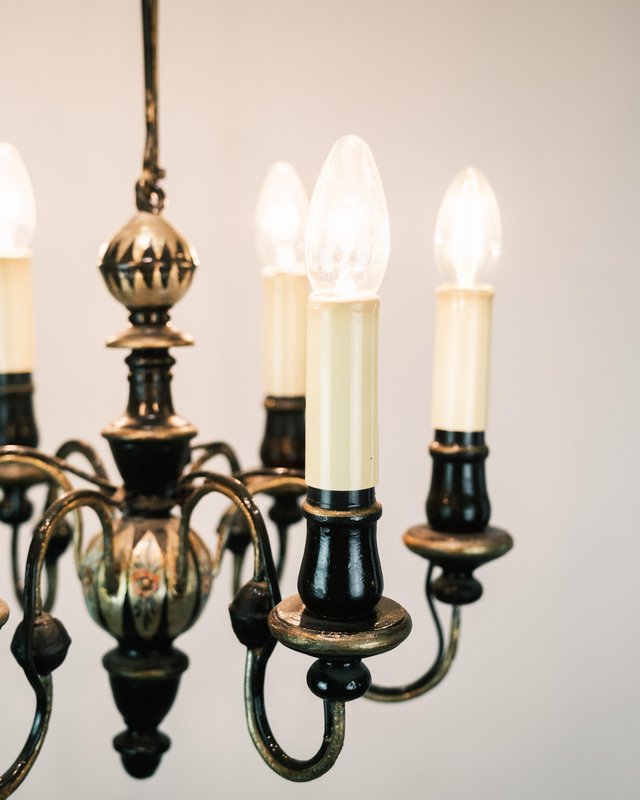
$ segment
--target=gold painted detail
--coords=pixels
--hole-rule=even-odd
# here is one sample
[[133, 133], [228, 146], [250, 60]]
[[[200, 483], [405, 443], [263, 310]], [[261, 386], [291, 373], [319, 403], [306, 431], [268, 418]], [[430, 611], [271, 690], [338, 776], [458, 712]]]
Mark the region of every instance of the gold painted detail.
[[445, 533], [436, 531], [427, 525], [418, 525], [411, 528], [404, 534], [403, 539], [406, 546], [415, 553], [436, 563], [445, 559], [449, 561], [461, 560], [474, 560], [480, 564], [497, 558], [503, 555], [511, 549], [513, 545], [512, 537], [504, 530], [493, 527], [487, 527], [482, 533], [465, 534]]
[[394, 601], [384, 597], [378, 603], [371, 616], [360, 619], [328, 619], [315, 616], [308, 612], [299, 596], [295, 595], [280, 602], [269, 614], [269, 626], [274, 636], [283, 644], [291, 649], [316, 657], [345, 657], [362, 658], [379, 654], [395, 648], [409, 635], [412, 625], [411, 618], [404, 608]]
[[179, 233], [160, 215], [142, 211], [136, 214], [114, 237], [107, 246], [99, 266], [108, 289], [116, 299], [130, 309], [161, 307], [170, 308], [183, 296], [190, 284], [198, 262], [196, 252]]

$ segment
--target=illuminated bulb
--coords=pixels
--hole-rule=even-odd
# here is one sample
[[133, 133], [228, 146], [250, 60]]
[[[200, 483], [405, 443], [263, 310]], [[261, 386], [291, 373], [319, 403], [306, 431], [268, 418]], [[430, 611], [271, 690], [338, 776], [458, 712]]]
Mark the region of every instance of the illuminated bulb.
[[307, 267], [310, 281], [316, 295], [334, 299], [353, 299], [375, 295], [383, 279], [389, 255], [389, 222], [384, 191], [376, 165], [368, 145], [359, 136], [347, 135], [335, 143], [322, 168], [311, 199], [306, 238]]
[[436, 221], [434, 241], [436, 263], [445, 280], [464, 288], [472, 287], [486, 282], [500, 256], [502, 243], [502, 230], [500, 214], [495, 194], [487, 178], [478, 170], [469, 166], [458, 174], [448, 188], [442, 201]]
[[264, 180], [259, 195], [256, 211], [256, 235], [258, 255], [265, 269], [272, 272], [305, 274], [304, 249], [305, 224], [309, 203], [306, 191], [295, 168], [287, 162], [277, 162], [270, 167]]
[[14, 146], [6, 142], [0, 142], [0, 257], [8, 257], [28, 254], [35, 232], [36, 216], [35, 199], [29, 175], [20, 155]]

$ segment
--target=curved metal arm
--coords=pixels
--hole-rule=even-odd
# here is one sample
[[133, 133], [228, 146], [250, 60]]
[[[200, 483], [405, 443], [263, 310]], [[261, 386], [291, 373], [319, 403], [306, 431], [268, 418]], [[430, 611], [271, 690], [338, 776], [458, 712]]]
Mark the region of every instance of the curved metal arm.
[[[21, 526], [19, 523], [12, 526], [11, 547], [11, 555], [12, 575], [15, 593], [19, 603], [22, 608], [24, 607], [24, 584], [22, 576], [22, 567], [19, 556], [19, 542]], [[47, 562], [47, 593], [43, 607], [45, 611], [50, 611], [54, 604], [57, 591], [57, 562]]]
[[88, 462], [92, 468], [95, 477], [108, 482], [108, 476], [105, 468], [96, 450], [87, 442], [83, 440], [74, 439], [66, 442], [61, 445], [56, 452], [56, 457], [63, 460], [67, 460], [72, 454], [78, 454], [84, 457]]
[[[0, 448], [0, 462], [18, 463], [35, 468], [47, 478], [49, 486], [45, 503], [45, 510], [51, 506], [60, 492], [69, 492], [72, 488], [64, 473], [68, 472], [96, 485], [108, 494], [116, 494], [117, 488], [108, 481], [106, 472], [100, 458], [89, 444], [80, 440], [69, 440], [58, 449], [56, 456], [49, 456], [31, 448], [16, 446], [7, 446]], [[12, 526], [12, 535], [11, 556], [14, 587], [19, 603], [23, 607], [24, 584], [22, 578], [22, 568], [19, 557], [19, 536], [21, 523], [17, 523]], [[53, 556], [47, 559], [47, 597], [43, 605], [44, 610], [49, 611], [52, 607], [55, 599], [57, 586], [57, 555], [61, 554], [64, 547]], [[87, 459], [93, 470], [93, 475], [75, 467], [65, 460], [68, 455], [79, 453]], [[81, 534], [81, 517], [76, 515], [75, 531]]]
[[190, 483], [198, 479], [204, 479], [204, 483], [193, 487], [183, 505], [180, 527], [180, 541], [177, 566], [177, 593], [184, 586], [186, 575], [186, 563], [188, 547], [188, 536], [192, 514], [196, 506], [202, 498], [211, 493], [218, 493], [227, 497], [245, 517], [254, 546], [254, 579], [266, 582], [273, 606], [281, 599], [274, 564], [264, 520], [247, 487], [236, 478], [204, 471], [189, 472], [181, 481], [181, 487], [189, 488]]
[[[112, 502], [95, 490], [79, 490], [66, 493], [50, 507], [35, 531], [28, 553], [25, 576], [23, 631], [23, 652], [20, 659], [25, 675], [33, 689], [36, 700], [36, 709], [30, 733], [21, 752], [10, 768], [0, 778], [0, 800], [7, 798], [21, 785], [35, 762], [41, 749], [47, 730], [52, 708], [52, 681], [50, 675], [41, 675], [36, 668], [33, 637], [36, 620], [42, 615], [43, 607], [40, 582], [47, 548], [57, 526], [68, 514], [83, 508], [92, 508], [98, 515], [104, 527], [111, 524]], [[25, 459], [24, 463], [33, 465], [34, 459]]]
[[[343, 702], [323, 701], [325, 721], [322, 743], [317, 753], [308, 760], [295, 759], [288, 755], [278, 743], [269, 725], [264, 698], [264, 684], [267, 663], [276, 645], [276, 640], [270, 637], [261, 647], [248, 647], [245, 671], [244, 693], [248, 727], [253, 743], [267, 765], [278, 774], [287, 779], [300, 782], [312, 780], [326, 773], [335, 762], [343, 746], [345, 731], [345, 711]], [[269, 593], [269, 604], [272, 608], [281, 598], [266, 528], [259, 510], [253, 500], [253, 495], [281, 490], [299, 491], [305, 489], [304, 479], [298, 477], [269, 473], [252, 485], [252, 493], [237, 479], [200, 471], [188, 474], [182, 481], [186, 488], [192, 480], [203, 479], [204, 483], [195, 487], [184, 505], [181, 523], [181, 552], [185, 551], [190, 518], [196, 504], [208, 493], [217, 492], [229, 498], [246, 519], [254, 548], [254, 582], [265, 582]]]
[[246, 715], [249, 731], [254, 744], [263, 759], [271, 769], [282, 777], [294, 781], [301, 782], [313, 780], [323, 775], [334, 765], [343, 747], [345, 734], [345, 702], [323, 701], [324, 713], [324, 730], [322, 744], [314, 756], [306, 760], [295, 759], [287, 754], [278, 743], [274, 736], [269, 724], [264, 701], [264, 685], [267, 662], [274, 649], [276, 642], [272, 639], [263, 648], [247, 649], [244, 686]]
[[201, 445], [197, 445], [192, 448], [192, 452], [199, 451], [204, 451], [193, 463], [190, 468], [189, 472], [196, 472], [201, 470], [205, 463], [216, 456], [221, 455], [225, 457], [229, 465], [231, 473], [238, 473], [241, 469], [239, 460], [233, 448], [225, 442], [218, 441], [216, 442], [208, 443]]
[[[277, 578], [281, 579], [283, 573], [287, 555], [289, 526], [303, 517], [301, 512], [292, 520], [290, 510], [287, 503], [287, 499], [292, 493], [290, 489], [286, 493], [276, 489], [267, 493], [274, 495], [274, 503], [269, 513], [270, 517], [276, 525], [279, 546], [276, 566]], [[300, 484], [293, 494], [295, 498], [304, 495], [306, 491], [306, 485], [303, 471], [286, 468], [259, 467], [255, 469], [236, 473], [236, 477], [248, 486], [254, 496], [259, 493], [268, 491], [257, 487], [266, 479], [281, 477], [300, 479]], [[242, 567], [245, 553], [243, 549], [234, 553], [233, 584], [234, 595], [239, 590], [240, 586]], [[295, 507], [299, 509], [296, 499], [294, 501]]]
[[118, 491], [118, 487], [99, 475], [89, 473], [56, 456], [50, 456], [30, 447], [11, 445], [0, 447], [0, 462], [5, 461], [12, 463], [20, 463], [31, 466], [44, 473], [51, 480], [58, 484], [63, 491], [69, 491], [71, 486], [63, 473], [69, 473], [99, 487], [108, 495], [115, 495]]
[[460, 610], [459, 606], [453, 606], [452, 611], [448, 643], [445, 648], [443, 628], [437, 611], [431, 589], [431, 580], [434, 564], [429, 564], [426, 581], [426, 593], [429, 609], [434, 622], [438, 639], [438, 648], [435, 661], [423, 676], [408, 684], [392, 687], [372, 685], [365, 696], [369, 699], [381, 702], [401, 702], [415, 698], [428, 692], [440, 683], [449, 671], [456, 654], [460, 631]]

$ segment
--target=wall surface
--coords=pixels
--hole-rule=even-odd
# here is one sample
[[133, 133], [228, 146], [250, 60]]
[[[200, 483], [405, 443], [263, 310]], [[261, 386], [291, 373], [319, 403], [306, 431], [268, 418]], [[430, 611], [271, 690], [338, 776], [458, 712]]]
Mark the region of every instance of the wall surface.
[[[260, 284], [253, 237], [253, 213], [259, 185], [269, 164], [283, 158], [295, 164], [310, 191], [331, 144], [344, 133], [357, 133], [370, 143], [385, 187], [391, 220], [392, 255], [381, 293], [381, 548], [387, 593], [409, 607], [415, 632], [402, 649], [370, 663], [377, 681], [411, 680], [427, 666], [435, 645], [423, 600], [424, 565], [399, 542], [403, 529], [422, 519], [428, 480], [429, 411], [436, 274], [431, 250], [437, 208], [450, 179], [467, 163], [480, 167], [492, 182], [503, 214], [504, 248], [496, 289], [488, 468], [495, 523], [509, 528], [518, 541], [513, 554], [483, 570], [485, 597], [464, 613], [461, 653], [450, 675], [434, 693], [405, 706], [381, 707], [362, 700], [348, 708], [348, 740], [335, 770], [314, 785], [288, 785], [265, 769], [245, 730], [242, 701], [243, 653], [228, 625], [229, 567], [224, 568], [202, 620], [178, 643], [193, 659], [174, 708], [163, 726], [174, 742], [155, 778], [136, 784], [121, 770], [110, 738], [122, 729], [100, 660], [112, 642], [87, 616], [70, 557], [65, 562], [57, 611], [75, 639], [67, 662], [55, 676], [55, 713], [42, 755], [20, 798], [245, 798], [259, 789], [262, 799], [347, 797], [503, 800], [627, 800], [639, 796], [640, 697], [638, 475], [640, 128], [640, 2], [629, 0], [509, 2], [505, 0], [268, 0], [164, 0], [161, 5], [160, 68], [161, 160], [167, 169], [168, 217], [194, 244], [202, 261], [193, 289], [175, 311], [175, 324], [195, 335], [198, 347], [180, 353], [174, 381], [177, 409], [201, 429], [201, 439], [229, 439], [247, 464], [255, 463], [263, 422], [260, 379]], [[125, 314], [107, 294], [95, 266], [97, 247], [131, 215], [143, 143], [141, 36], [138, 2], [24, 1], [0, 4], [0, 137], [16, 144], [29, 167], [39, 205], [35, 265], [37, 328], [37, 408], [43, 448], [50, 451], [72, 435], [92, 440], [110, 458], [98, 431], [122, 411], [127, 393], [122, 352], [105, 350], [102, 341], [125, 326]], [[274, 727], [293, 755], [311, 754], [320, 739], [321, 709], [305, 688], [306, 658], [277, 651], [268, 687]], [[0, 591], [13, 605], [13, 619], [2, 633], [0, 753], [7, 767], [30, 726], [31, 695], [7, 649], [19, 614], [11, 593], [6, 536]], [[295, 535], [283, 591], [293, 592], [304, 532]], [[210, 543], [218, 508], [210, 507], [197, 524]]]

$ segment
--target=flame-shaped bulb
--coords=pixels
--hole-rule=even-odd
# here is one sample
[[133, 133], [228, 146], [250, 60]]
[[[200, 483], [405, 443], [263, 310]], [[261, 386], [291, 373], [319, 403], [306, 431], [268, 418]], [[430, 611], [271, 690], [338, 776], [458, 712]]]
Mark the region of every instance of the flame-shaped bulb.
[[384, 191], [376, 165], [368, 145], [360, 137], [349, 135], [341, 138], [333, 146], [322, 168], [312, 196], [307, 226], [306, 243], [307, 268], [310, 282], [317, 296], [347, 300], [375, 295], [383, 279], [389, 255], [389, 221]]
[[304, 252], [305, 226], [309, 203], [305, 188], [295, 168], [289, 162], [277, 162], [272, 165], [265, 176], [259, 195], [256, 211], [256, 240], [258, 255], [264, 268], [272, 272], [305, 274]]
[[493, 270], [500, 256], [502, 244], [502, 228], [499, 207], [491, 185], [483, 173], [472, 167], [467, 167], [456, 176], [444, 195], [436, 221], [434, 243], [436, 264], [446, 281], [464, 288], [476, 286], [486, 282]]
[[26, 167], [17, 149], [8, 142], [0, 142], [0, 258], [27, 254], [32, 243], [36, 224], [36, 210], [33, 189]]

